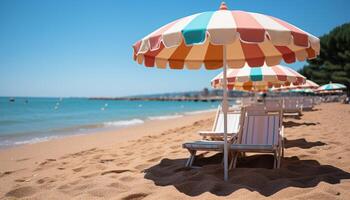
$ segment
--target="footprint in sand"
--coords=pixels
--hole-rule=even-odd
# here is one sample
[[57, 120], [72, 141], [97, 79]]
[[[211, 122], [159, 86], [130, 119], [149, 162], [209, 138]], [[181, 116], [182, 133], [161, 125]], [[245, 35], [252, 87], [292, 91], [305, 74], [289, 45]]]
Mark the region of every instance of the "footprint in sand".
[[52, 162], [56, 161], [56, 159], [46, 159], [46, 160], [40, 163], [39, 166], [44, 166]]
[[84, 167], [80, 167], [72, 169], [74, 172], [80, 172], [84, 169], [86, 168]]
[[28, 182], [31, 180], [29, 178], [25, 177], [24, 178], [16, 179], [15, 182]]
[[131, 170], [125, 169], [121, 169], [119, 170], [111, 170], [102, 172], [101, 175], [104, 175], [114, 173], [118, 174], [126, 172], [131, 172]]
[[36, 189], [32, 187], [28, 186], [24, 186], [26, 187], [20, 187], [10, 191], [8, 193], [7, 192], [5, 196], [10, 197], [20, 198], [25, 197], [32, 195], [36, 193]]
[[49, 183], [55, 182], [56, 180], [50, 177], [46, 177], [42, 178], [36, 181], [38, 184]]
[[22, 159], [17, 159], [16, 162], [20, 162], [25, 161], [31, 159], [29, 158], [20, 158]]
[[116, 159], [102, 159], [101, 158], [100, 163], [105, 163], [114, 161]]
[[131, 194], [121, 199], [126, 200], [140, 200], [146, 197], [147, 196], [149, 195], [145, 193], [134, 193], [136, 194]]
[[2, 173], [0, 173], [0, 178], [6, 176], [7, 175], [9, 175], [15, 172], [13, 171], [6, 171]]
[[95, 173], [85, 174], [87, 175], [83, 175], [80, 177], [87, 179], [85, 178], [90, 178], [98, 175], [100, 173], [98, 172], [93, 172]]

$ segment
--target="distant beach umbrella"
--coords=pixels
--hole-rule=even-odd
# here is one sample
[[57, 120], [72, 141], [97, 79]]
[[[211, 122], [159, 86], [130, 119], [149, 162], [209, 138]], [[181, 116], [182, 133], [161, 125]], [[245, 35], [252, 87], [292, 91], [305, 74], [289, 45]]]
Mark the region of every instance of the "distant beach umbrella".
[[297, 85], [293, 84], [293, 83], [288, 86], [274, 87], [270, 90], [273, 91], [285, 91], [297, 89], [315, 89], [319, 88], [319, 85], [314, 82], [310, 80], [305, 80], [307, 81], [303, 84]]
[[259, 67], [263, 65], [273, 66], [278, 64], [283, 60], [287, 63], [292, 63], [297, 60], [301, 61], [314, 58], [319, 54], [320, 46], [318, 38], [280, 19], [273, 17], [261, 14], [242, 11], [229, 11], [225, 3], [222, 3], [219, 10], [200, 13], [176, 20], [158, 29], [137, 42], [133, 46], [134, 51], [133, 57], [138, 63], [150, 67], [177, 69], [199, 69], [203, 65], [208, 69], [216, 69], [223, 68], [223, 98], [222, 107], [224, 115], [224, 179], [228, 180], [227, 121], [228, 102], [227, 98], [226, 75], [227, 67], [232, 68], [242, 68], [247, 63], [249, 67]]
[[297, 89], [293, 89], [289, 91], [291, 92], [300, 93], [315, 93], [315, 90], [308, 88], [301, 88]]
[[[295, 85], [304, 84], [306, 78], [297, 72], [290, 68], [281, 65], [277, 65], [269, 67], [265, 65], [261, 67], [250, 68], [247, 64], [243, 68], [231, 69], [227, 69], [227, 88], [231, 90], [261, 91], [265, 91], [273, 87], [280, 87], [284, 85], [289, 85], [292, 83]], [[223, 73], [221, 73], [212, 79], [211, 83], [212, 87], [217, 88], [223, 88]]]
[[341, 90], [346, 89], [346, 86], [342, 84], [336, 83], [328, 83], [330, 84], [326, 84], [321, 86], [316, 90], [321, 91], [337, 90]]

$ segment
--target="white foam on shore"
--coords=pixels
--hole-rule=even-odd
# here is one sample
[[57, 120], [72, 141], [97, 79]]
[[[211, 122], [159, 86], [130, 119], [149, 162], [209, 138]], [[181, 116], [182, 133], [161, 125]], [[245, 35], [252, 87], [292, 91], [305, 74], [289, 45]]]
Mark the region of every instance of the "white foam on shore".
[[[193, 115], [211, 112], [217, 110], [215, 109], [208, 109], [206, 110], [202, 110], [176, 113], [172, 115], [164, 115], [148, 117], [147, 118], [143, 120], [138, 118], [130, 119], [132, 120], [124, 120], [104, 122], [104, 123], [98, 125], [94, 125], [84, 126], [79, 128], [73, 127], [75, 128], [69, 128], [65, 131], [64, 132], [68, 131], [74, 133], [74, 134], [64, 134], [60, 136], [54, 135], [56, 136], [50, 136], [36, 137], [25, 139], [23, 138], [22, 140], [18, 139], [10, 139], [0, 140], [0, 148], [4, 148], [12, 146], [28, 144], [32, 144], [36, 143], [43, 142], [71, 135], [84, 135], [82, 132], [87, 132], [85, 133], [93, 132], [98, 129], [101, 128], [114, 128], [130, 126], [141, 124], [145, 123], [145, 121], [150, 120], [164, 120], [175, 119], [183, 117], [187, 115]], [[77, 134], [75, 132], [79, 132], [81, 134]]]
[[144, 123], [144, 121], [140, 119], [132, 119], [130, 120], [123, 120], [119, 121], [103, 122], [104, 126], [109, 127], [116, 127], [129, 126], [133, 125], [142, 124]]
[[37, 137], [27, 140], [13, 142], [14, 145], [31, 144], [34, 144], [35, 143], [47, 141], [58, 138], [58, 136], [46, 136], [44, 137]]
[[185, 112], [186, 115], [193, 115], [205, 113], [216, 111], [218, 109], [208, 109], [206, 110], [201, 110], [197, 111]]
[[148, 117], [149, 120], [161, 120], [174, 119], [178, 118], [183, 117], [183, 115], [177, 114], [175, 115], [168, 115], [160, 116]]

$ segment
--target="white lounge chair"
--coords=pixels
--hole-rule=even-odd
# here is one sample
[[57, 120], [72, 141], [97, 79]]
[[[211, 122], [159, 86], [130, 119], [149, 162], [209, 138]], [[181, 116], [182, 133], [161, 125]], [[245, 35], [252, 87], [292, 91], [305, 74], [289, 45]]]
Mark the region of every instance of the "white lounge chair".
[[313, 108], [314, 103], [313, 102], [313, 98], [309, 97], [304, 97], [302, 100], [302, 108], [303, 112], [305, 109], [305, 111], [312, 110]]
[[282, 99], [266, 99], [264, 103], [265, 105], [265, 111], [269, 112], [278, 111], [282, 111], [283, 109], [283, 103]]
[[234, 143], [230, 145], [230, 152], [233, 158], [230, 165], [232, 167], [236, 167], [238, 156], [242, 153], [250, 152], [259, 153], [274, 153], [274, 168], [279, 168], [284, 153], [283, 148], [283, 135], [284, 129], [282, 125], [282, 114], [280, 111], [274, 112], [266, 112], [262, 107], [256, 107], [252, 106], [244, 109], [243, 117], [243, 124], [237, 139]]
[[[200, 131], [199, 134], [204, 138], [202, 139], [211, 140], [223, 140], [224, 130], [224, 114], [222, 110], [220, 105], [219, 104], [217, 111], [214, 123], [211, 131]], [[228, 120], [227, 127], [227, 133], [228, 137], [230, 137], [237, 134], [239, 129], [239, 124], [241, 113], [241, 108], [237, 109], [237, 107], [234, 107], [230, 108], [227, 114], [227, 122]]]
[[283, 101], [283, 115], [286, 116], [301, 116], [302, 112], [302, 107], [300, 103], [299, 104], [299, 99], [296, 97], [291, 97], [287, 98], [284, 98]]
[[[212, 151], [223, 152], [224, 146], [223, 135], [224, 133], [220, 131], [221, 132], [212, 133], [205, 135], [212, 137], [212, 134], [217, 134], [219, 135], [214, 135], [216, 139], [217, 138], [220, 137], [220, 140], [201, 140], [183, 143], [182, 147], [187, 149], [189, 151], [190, 155], [186, 163], [186, 167], [191, 167], [195, 159], [195, 158], [197, 151]], [[228, 119], [227, 123], [231, 130], [231, 134], [229, 135], [228, 136], [228, 143], [230, 144], [236, 140], [237, 138], [237, 134], [232, 131], [236, 128], [238, 133], [240, 128], [240, 123], [242, 119], [242, 115], [241, 114], [237, 115], [235, 112], [234, 117], [228, 118]], [[235, 126], [231, 126], [231, 123], [237, 123], [237, 128]], [[239, 116], [238, 123], [236, 120], [236, 116]], [[202, 133], [203, 136], [207, 133]], [[216, 126], [214, 122], [214, 127], [218, 127]], [[218, 122], [220, 118], [221, 117], [218, 117]], [[234, 120], [235, 121], [230, 121], [230, 120]]]

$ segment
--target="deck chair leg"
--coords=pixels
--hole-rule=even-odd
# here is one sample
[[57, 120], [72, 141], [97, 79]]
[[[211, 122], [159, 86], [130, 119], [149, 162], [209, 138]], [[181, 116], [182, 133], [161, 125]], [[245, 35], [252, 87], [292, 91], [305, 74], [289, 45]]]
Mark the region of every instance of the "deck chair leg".
[[229, 163], [229, 169], [232, 169], [233, 167], [233, 162], [235, 158], [235, 153], [234, 152], [230, 152], [231, 158], [231, 159]]
[[192, 157], [190, 162], [190, 166], [188, 167], [191, 167], [192, 166], [195, 159], [196, 153], [196, 151], [193, 151], [193, 154], [190, 156]]
[[281, 151], [279, 151], [278, 160], [278, 166], [276, 167], [280, 168], [281, 164], [281, 161], [283, 157], [283, 149], [281, 146], [279, 150]]
[[276, 151], [274, 151], [274, 162], [273, 167], [276, 168], [277, 166], [277, 158]]
[[237, 161], [239, 153], [237, 153], [239, 152], [235, 153], [233, 160], [233, 168], [236, 168]]
[[192, 155], [190, 155], [185, 165], [187, 167], [189, 167], [192, 157]]
[[193, 163], [195, 158], [196, 152], [195, 150], [189, 150], [190, 154], [190, 156], [187, 161], [186, 163], [186, 167], [191, 167]]
[[228, 168], [231, 169], [231, 166], [230, 168], [233, 158], [233, 154], [230, 150], [229, 152], [228, 161]]

